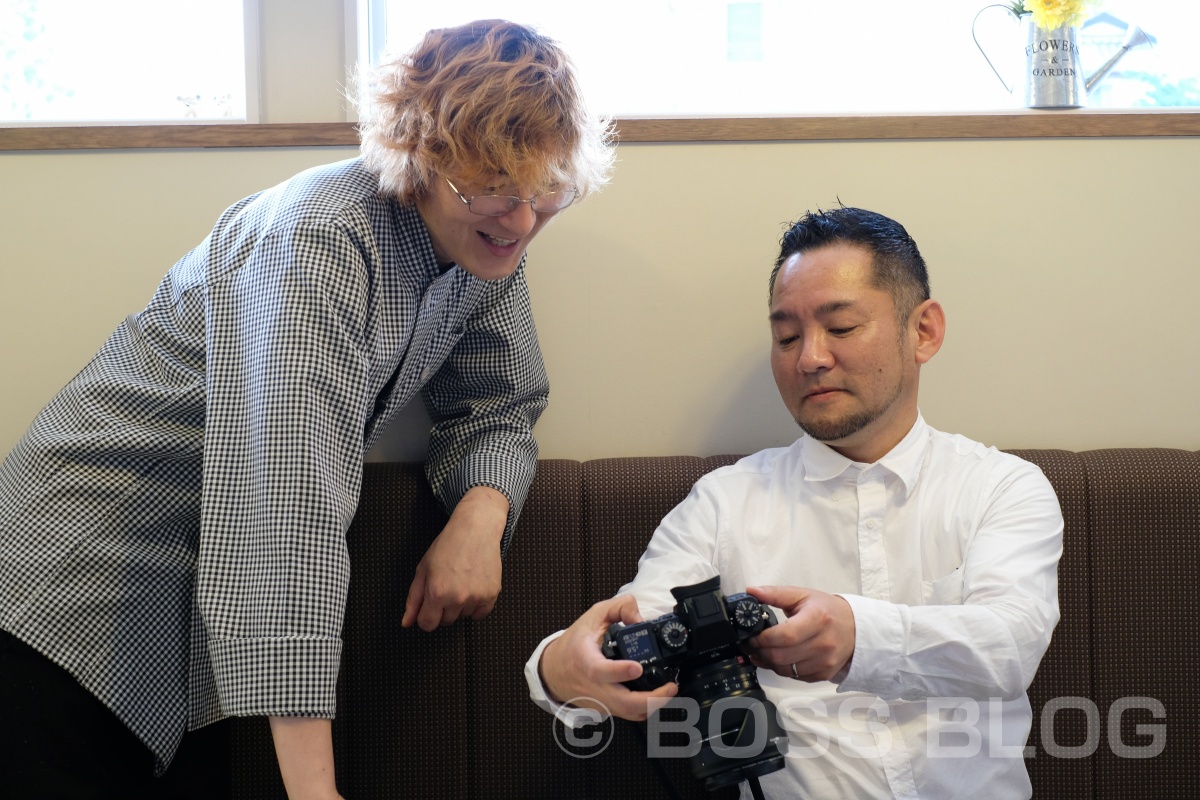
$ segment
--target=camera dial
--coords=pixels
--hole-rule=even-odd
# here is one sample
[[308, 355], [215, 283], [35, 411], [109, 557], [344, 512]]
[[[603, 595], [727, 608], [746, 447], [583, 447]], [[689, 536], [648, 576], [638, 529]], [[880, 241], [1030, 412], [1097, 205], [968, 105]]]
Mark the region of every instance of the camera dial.
[[755, 629], [763, 619], [763, 615], [761, 611], [761, 605], [751, 597], [744, 597], [738, 600], [733, 610], [733, 618], [736, 624], [743, 629], [750, 630]]
[[688, 637], [688, 628], [681, 622], [677, 620], [673, 620], [664, 624], [660, 630], [660, 636], [665, 646], [673, 650], [678, 650], [686, 644]]

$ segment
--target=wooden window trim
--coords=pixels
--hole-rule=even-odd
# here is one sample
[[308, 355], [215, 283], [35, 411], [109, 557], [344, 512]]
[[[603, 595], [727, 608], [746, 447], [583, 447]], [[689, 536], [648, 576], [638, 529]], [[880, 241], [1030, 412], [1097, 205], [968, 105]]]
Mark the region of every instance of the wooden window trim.
[[[649, 142], [707, 142], [979, 139], [1113, 137], [1200, 137], [1200, 109], [1139, 111], [1079, 110], [1045, 111], [1024, 110], [981, 113], [732, 118], [629, 119], [616, 121], [620, 143]], [[20, 127], [0, 128], [0, 151], [49, 151], [66, 150], [356, 146], [359, 140], [353, 123], [213, 124]]]

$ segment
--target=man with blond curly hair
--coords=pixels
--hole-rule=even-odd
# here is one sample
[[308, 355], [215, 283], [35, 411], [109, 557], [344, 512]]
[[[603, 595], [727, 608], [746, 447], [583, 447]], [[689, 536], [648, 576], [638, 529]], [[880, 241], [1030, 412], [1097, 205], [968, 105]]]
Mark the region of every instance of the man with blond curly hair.
[[4, 711], [0, 786], [20, 797], [213, 797], [228, 794], [226, 716], [269, 716], [284, 782], [291, 798], [336, 798], [331, 734], [349, 571], [345, 537], [358, 501], [364, 456], [399, 409], [421, 395], [433, 420], [427, 469], [430, 485], [452, 514], [413, 575], [402, 622], [428, 630], [490, 613], [501, 587], [501, 562], [537, 464], [532, 427], [547, 403], [548, 390], [523, 273], [526, 247], [555, 214], [604, 185], [613, 157], [608, 124], [586, 111], [572, 66], [558, 45], [530, 28], [496, 19], [430, 32], [412, 52], [380, 67], [370, 79], [361, 157], [312, 169], [230, 206], [205, 240], [170, 269], [147, 307], [121, 323], [93, 360], [44, 409], [0, 469], [0, 703]]

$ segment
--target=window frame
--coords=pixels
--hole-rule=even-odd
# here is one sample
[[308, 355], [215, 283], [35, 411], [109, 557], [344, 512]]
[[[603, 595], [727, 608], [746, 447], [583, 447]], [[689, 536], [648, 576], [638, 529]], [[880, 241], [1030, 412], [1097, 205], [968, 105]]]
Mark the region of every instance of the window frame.
[[[1146, 111], [1075, 109], [1064, 111], [1009, 110], [987, 113], [964, 113], [736, 118], [672, 118], [615, 120], [619, 143], [676, 143], [721, 142], [1004, 139], [1061, 138], [1200, 137], [1200, 109]], [[355, 122], [323, 123], [241, 123], [26, 127], [0, 127], [0, 151], [260, 147], [358, 146], [359, 141]]]

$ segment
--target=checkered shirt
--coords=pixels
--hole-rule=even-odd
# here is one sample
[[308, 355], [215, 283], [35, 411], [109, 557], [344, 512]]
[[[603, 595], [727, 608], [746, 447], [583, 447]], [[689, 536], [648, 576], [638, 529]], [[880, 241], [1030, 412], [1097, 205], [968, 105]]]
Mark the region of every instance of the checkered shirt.
[[380, 195], [375, 177], [357, 159], [312, 169], [228, 208], [207, 238], [169, 270], [146, 309], [125, 319], [94, 358], [40, 414], [0, 469], [0, 625], [70, 671], [151, 748], [164, 771], [184, 732], [230, 715], [333, 715], [349, 569], [345, 536], [358, 502], [364, 456], [398, 410], [420, 393], [433, 417], [427, 472], [434, 491], [450, 509], [472, 485], [489, 485], [507, 494], [512, 508], [502, 544], [506, 548], [536, 466], [537, 450], [531, 430], [549, 395], [522, 267], [501, 281], [485, 282], [456, 267], [439, 269], [425, 226], [416, 212]]

